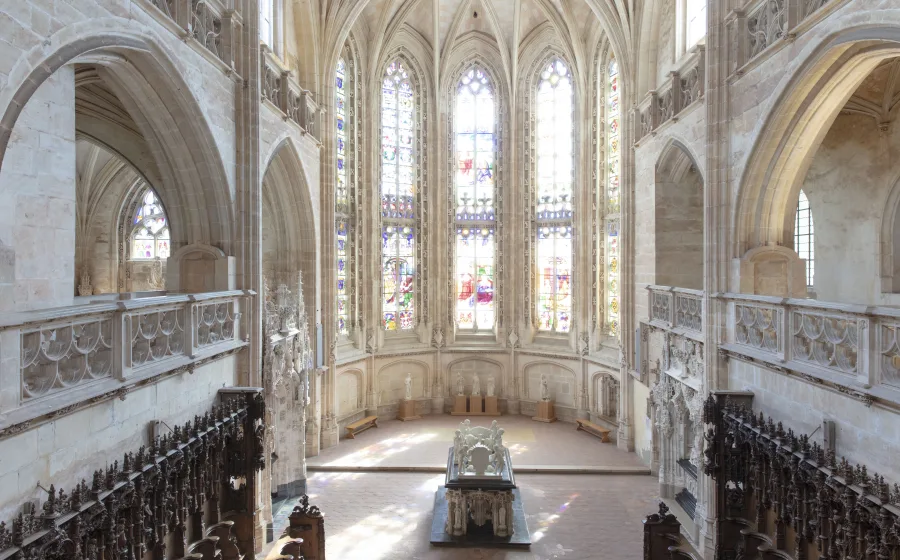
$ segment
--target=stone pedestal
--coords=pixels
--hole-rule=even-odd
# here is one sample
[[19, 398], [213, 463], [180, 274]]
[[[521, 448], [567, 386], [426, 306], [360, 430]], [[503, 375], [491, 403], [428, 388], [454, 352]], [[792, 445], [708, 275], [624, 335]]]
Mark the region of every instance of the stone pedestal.
[[451, 415], [467, 415], [467, 397], [464, 395], [457, 395], [455, 398], [454, 405]]
[[553, 401], [542, 401], [537, 402], [537, 415], [532, 418], [534, 420], [547, 423], [554, 422], [557, 420], [555, 416], [554, 405]]
[[484, 402], [484, 414], [490, 416], [500, 416], [498, 401], [498, 398], [495, 396], [486, 396]]
[[416, 414], [415, 405], [416, 404], [414, 400], [404, 400], [406, 399], [400, 401], [398, 413], [398, 420], [405, 421], [419, 419], [422, 417]]

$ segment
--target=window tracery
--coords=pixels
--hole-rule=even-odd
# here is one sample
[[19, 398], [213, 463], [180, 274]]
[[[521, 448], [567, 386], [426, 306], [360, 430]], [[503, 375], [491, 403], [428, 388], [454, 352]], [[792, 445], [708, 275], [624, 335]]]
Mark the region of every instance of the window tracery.
[[605, 251], [606, 257], [606, 311], [605, 315], [608, 334], [617, 337], [619, 329], [619, 271], [620, 257], [619, 253], [620, 197], [621, 120], [619, 89], [619, 69], [616, 59], [612, 57], [606, 68], [607, 79], [605, 97], [606, 105], [607, 167], [606, 208], [606, 229]]
[[495, 131], [497, 127], [496, 105], [493, 87], [487, 73], [477, 66], [465, 72], [457, 84], [454, 125], [456, 157], [456, 171], [454, 180], [455, 264], [456, 286], [455, 319], [458, 329], [474, 331], [492, 329], [496, 319], [494, 286], [496, 262], [496, 200], [495, 177], [497, 146]]
[[165, 259], [169, 257], [171, 248], [170, 234], [168, 222], [163, 206], [152, 188], [147, 187], [138, 200], [137, 208], [132, 216], [129, 240], [130, 251], [129, 260], [142, 260]]
[[571, 328], [572, 299], [573, 245], [574, 122], [573, 85], [569, 68], [563, 60], [555, 58], [544, 67], [539, 78], [536, 95], [536, 148], [537, 152], [535, 218], [536, 229], [535, 252], [537, 275], [537, 294], [536, 311], [539, 331], [565, 333]]
[[387, 65], [382, 82], [382, 161], [381, 180], [382, 252], [381, 259], [382, 281], [382, 325], [386, 331], [411, 330], [416, 325], [416, 249], [418, 233], [416, 225], [416, 184], [418, 156], [415, 90], [408, 71], [402, 62], [398, 60]]
[[799, 194], [794, 230], [794, 246], [796, 251], [800, 258], [805, 260], [806, 276], [806, 282], [809, 289], [812, 289], [814, 285], [814, 224], [809, 202], [805, 193], [801, 190]]

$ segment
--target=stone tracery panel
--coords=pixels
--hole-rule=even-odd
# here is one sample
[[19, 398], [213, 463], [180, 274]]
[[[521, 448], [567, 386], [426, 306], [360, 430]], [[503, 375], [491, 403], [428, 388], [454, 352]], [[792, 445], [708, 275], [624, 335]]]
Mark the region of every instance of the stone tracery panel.
[[550, 396], [557, 406], [576, 407], [576, 377], [574, 372], [570, 369], [553, 362], [537, 362], [526, 365], [524, 372], [525, 395], [528, 400], [538, 401], [541, 397], [541, 375], [546, 373]]

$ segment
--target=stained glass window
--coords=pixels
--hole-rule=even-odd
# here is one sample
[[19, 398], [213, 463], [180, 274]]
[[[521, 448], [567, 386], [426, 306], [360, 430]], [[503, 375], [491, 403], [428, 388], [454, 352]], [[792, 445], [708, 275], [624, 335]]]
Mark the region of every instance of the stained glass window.
[[348, 132], [351, 128], [349, 104], [349, 89], [347, 65], [344, 59], [340, 59], [336, 68], [335, 76], [336, 146], [336, 164], [335, 217], [336, 239], [336, 280], [337, 284], [336, 319], [338, 334], [345, 334], [349, 333], [351, 280], [350, 259], [351, 196], [348, 179], [348, 165], [351, 137]]
[[382, 166], [381, 189], [382, 241], [382, 321], [385, 330], [391, 331], [412, 329], [415, 325], [416, 245], [415, 216], [416, 194], [416, 137], [415, 92], [407, 70], [401, 62], [396, 61], [388, 65], [383, 77], [382, 88]]
[[129, 257], [133, 260], [164, 259], [170, 256], [170, 234], [167, 219], [161, 203], [153, 190], [148, 188], [141, 196], [131, 224], [131, 253]]
[[573, 249], [572, 240], [574, 163], [573, 154], [574, 123], [573, 104], [573, 85], [569, 69], [561, 59], [555, 59], [542, 70], [537, 90], [536, 105], [537, 120], [536, 133], [537, 164], [536, 171], [536, 221], [537, 317], [539, 330], [566, 333], [571, 327], [572, 298], [571, 293]]
[[806, 275], [807, 285], [811, 290], [814, 285], [814, 228], [813, 219], [808, 200], [804, 192], [801, 189], [799, 196], [794, 231], [794, 246], [796, 251], [801, 259], [805, 259], [806, 265]]
[[620, 256], [619, 252], [620, 170], [621, 145], [619, 73], [619, 66], [613, 57], [607, 67], [606, 93], [607, 171], [606, 209], [606, 260], [606, 324], [610, 335], [617, 336], [619, 331], [619, 309], [620, 303], [619, 278]]
[[458, 83], [454, 119], [456, 158], [455, 197], [456, 251], [456, 320], [458, 328], [466, 330], [491, 330], [495, 320], [494, 284], [496, 215], [495, 206], [495, 159], [496, 155], [495, 126], [496, 119], [494, 93], [488, 75], [483, 69], [475, 67], [464, 73]]

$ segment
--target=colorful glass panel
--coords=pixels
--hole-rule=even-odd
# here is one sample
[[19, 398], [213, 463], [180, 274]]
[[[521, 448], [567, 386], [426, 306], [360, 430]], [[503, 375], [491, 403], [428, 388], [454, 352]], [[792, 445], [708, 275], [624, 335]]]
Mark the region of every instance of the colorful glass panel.
[[349, 218], [351, 210], [351, 204], [348, 180], [347, 159], [350, 152], [348, 130], [349, 126], [347, 66], [344, 60], [340, 59], [335, 70], [336, 155], [336, 188], [335, 192], [336, 234], [336, 280], [337, 284], [336, 319], [338, 334], [349, 334], [350, 304], [349, 300], [351, 275], [349, 273], [349, 253], [350, 249], [349, 228]]
[[573, 251], [572, 240], [574, 164], [574, 108], [572, 79], [568, 67], [562, 60], [556, 59], [548, 64], [541, 72], [536, 99], [536, 199], [535, 204], [537, 223], [536, 250], [537, 287], [536, 310], [539, 330], [564, 333], [569, 331], [571, 325], [572, 305], [571, 287]]
[[619, 247], [620, 178], [621, 160], [619, 69], [616, 59], [612, 59], [607, 68], [606, 108], [607, 130], [607, 178], [606, 201], [606, 291], [605, 314], [607, 327], [610, 334], [616, 337], [619, 333], [619, 313], [620, 301], [619, 278], [620, 255], [618, 251]]
[[456, 249], [456, 319], [458, 328], [466, 330], [489, 330], [493, 328], [495, 317], [494, 279], [495, 259], [495, 166], [496, 144], [494, 132], [496, 116], [494, 94], [488, 74], [481, 68], [475, 67], [466, 71], [458, 81], [454, 121], [456, 152], [455, 197]]
[[168, 258], [171, 252], [169, 228], [165, 212], [159, 199], [153, 190], [149, 188], [140, 197], [138, 206], [132, 219], [131, 246], [130, 258], [135, 260], [160, 259]]
[[382, 79], [381, 211], [382, 219], [382, 317], [384, 330], [411, 330], [415, 325], [415, 270], [416, 258], [415, 254], [416, 234], [414, 225], [416, 204], [416, 148], [414, 141], [416, 130], [414, 91], [408, 72], [400, 61], [389, 64]]

